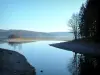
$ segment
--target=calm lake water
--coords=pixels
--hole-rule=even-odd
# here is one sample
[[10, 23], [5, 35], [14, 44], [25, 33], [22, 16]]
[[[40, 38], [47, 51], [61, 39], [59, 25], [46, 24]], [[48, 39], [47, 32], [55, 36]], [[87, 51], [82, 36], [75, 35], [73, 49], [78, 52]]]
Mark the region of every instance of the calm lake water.
[[[49, 44], [63, 42], [61, 41], [37, 41], [39, 42], [34, 42], [28, 43], [18, 44], [12, 45], [5, 43], [0, 43], [0, 48], [10, 49], [18, 52], [25, 56], [27, 60], [31, 65], [35, 67], [36, 71], [36, 75], [72, 75], [69, 70], [69, 65], [70, 67], [69, 63], [70, 64], [73, 57], [73, 52], [57, 48], [50, 46], [49, 45]], [[43, 72], [39, 72], [42, 70], [43, 70]]]

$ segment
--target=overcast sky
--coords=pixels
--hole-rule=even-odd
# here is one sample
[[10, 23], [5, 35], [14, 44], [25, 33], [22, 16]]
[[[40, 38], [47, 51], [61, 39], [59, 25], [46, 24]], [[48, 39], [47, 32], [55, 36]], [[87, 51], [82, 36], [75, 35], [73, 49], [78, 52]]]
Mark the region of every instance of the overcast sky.
[[30, 30], [42, 32], [48, 32], [65, 31], [69, 31], [69, 26], [68, 28], [67, 23], [73, 13], [78, 12], [79, 12], [79, 10], [81, 6], [81, 4], [85, 2], [87, 0], [0, 0], [0, 29], [19, 29]]

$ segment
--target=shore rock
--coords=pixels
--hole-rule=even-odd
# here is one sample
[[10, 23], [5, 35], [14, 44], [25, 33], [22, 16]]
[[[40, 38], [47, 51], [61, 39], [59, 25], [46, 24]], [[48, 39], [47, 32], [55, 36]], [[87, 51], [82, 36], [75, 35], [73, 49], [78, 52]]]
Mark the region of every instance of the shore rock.
[[19, 53], [14, 51], [3, 49], [0, 48], [0, 75], [36, 75], [35, 68], [30, 65], [27, 61], [25, 57]]

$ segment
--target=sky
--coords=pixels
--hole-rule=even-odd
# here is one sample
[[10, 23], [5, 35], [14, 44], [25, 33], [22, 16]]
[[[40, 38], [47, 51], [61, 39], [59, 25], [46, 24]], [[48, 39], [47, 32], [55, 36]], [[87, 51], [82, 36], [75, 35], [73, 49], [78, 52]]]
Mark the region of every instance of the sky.
[[18, 29], [29, 30], [43, 32], [58, 32], [56, 31], [62, 32], [69, 31], [70, 29], [67, 24], [68, 20], [69, 20], [73, 13], [75, 13], [79, 12], [81, 5], [87, 0], [0, 0], [0, 29]]

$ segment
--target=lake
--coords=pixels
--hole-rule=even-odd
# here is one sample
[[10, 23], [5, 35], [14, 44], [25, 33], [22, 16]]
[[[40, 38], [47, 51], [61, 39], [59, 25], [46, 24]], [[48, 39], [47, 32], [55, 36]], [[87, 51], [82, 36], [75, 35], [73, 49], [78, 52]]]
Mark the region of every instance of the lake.
[[[12, 44], [4, 43], [0, 43], [0, 48], [3, 48], [13, 50], [18, 52], [25, 56], [28, 62], [34, 67], [35, 67], [36, 71], [36, 75], [72, 75], [69, 70], [69, 65], [70, 67], [69, 63], [70, 64], [73, 57], [74, 52], [73, 54], [73, 52], [61, 49], [50, 46], [49, 45], [49, 44], [62, 42], [64, 41], [39, 41], [35, 42], [26, 43], [18, 44]], [[40, 71], [42, 70], [43, 72]]]

